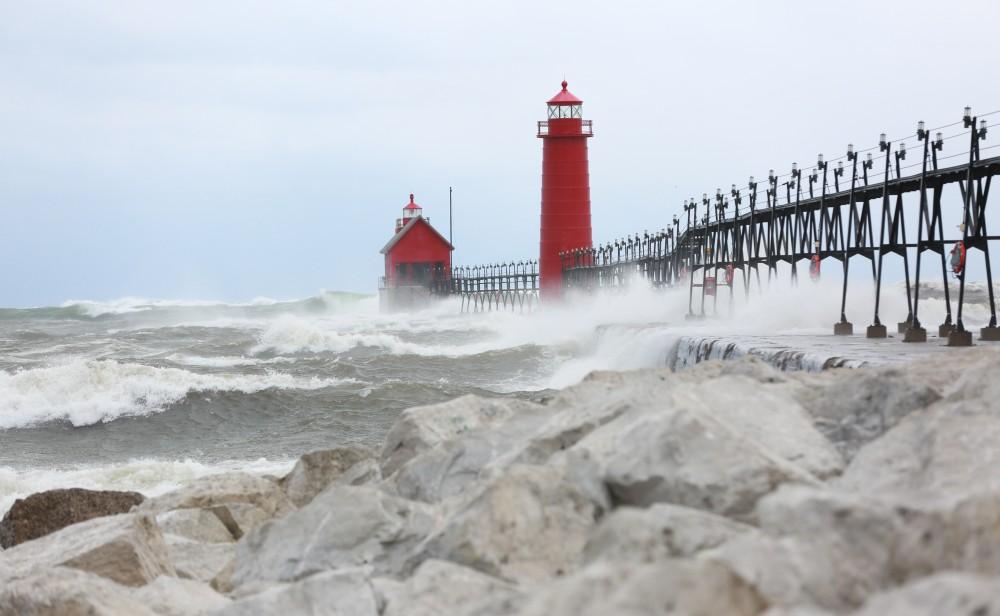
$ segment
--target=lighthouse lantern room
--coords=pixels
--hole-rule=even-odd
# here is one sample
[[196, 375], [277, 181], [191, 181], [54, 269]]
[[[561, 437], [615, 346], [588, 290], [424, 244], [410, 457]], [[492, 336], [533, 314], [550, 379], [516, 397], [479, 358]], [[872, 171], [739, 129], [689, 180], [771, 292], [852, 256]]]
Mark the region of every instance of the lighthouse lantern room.
[[419, 307], [429, 300], [435, 285], [450, 276], [453, 245], [430, 224], [430, 219], [423, 216], [423, 209], [414, 200], [414, 195], [410, 194], [410, 200], [403, 208], [402, 216], [396, 219], [394, 235], [381, 251], [385, 260], [385, 272], [380, 285], [380, 305], [383, 310], [392, 310]]
[[560, 253], [568, 250], [592, 247], [592, 237], [590, 202], [588, 148], [587, 139], [593, 136], [591, 121], [582, 118], [582, 101], [570, 92], [564, 79], [561, 91], [547, 102], [547, 120], [538, 122], [537, 137], [543, 139], [540, 239], [540, 277], [542, 299], [558, 297], [562, 287], [562, 268]]

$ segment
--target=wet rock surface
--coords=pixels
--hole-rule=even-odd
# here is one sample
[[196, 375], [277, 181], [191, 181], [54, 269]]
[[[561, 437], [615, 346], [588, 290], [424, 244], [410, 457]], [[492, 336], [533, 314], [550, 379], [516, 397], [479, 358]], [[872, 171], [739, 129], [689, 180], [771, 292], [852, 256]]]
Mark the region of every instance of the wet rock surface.
[[1000, 612], [1000, 389], [993, 377], [1000, 369], [1000, 352], [982, 348], [954, 354], [946, 365], [933, 361], [810, 374], [781, 372], [755, 358], [703, 363], [682, 372], [597, 373], [540, 403], [468, 396], [403, 412], [379, 453], [345, 447], [306, 454], [287, 477], [273, 480], [237, 472], [203, 479], [146, 501], [125, 513], [82, 521], [0, 552], [0, 614], [147, 615], [261, 614], [561, 616], [673, 614], [794, 616], [940, 614], [983, 616]]

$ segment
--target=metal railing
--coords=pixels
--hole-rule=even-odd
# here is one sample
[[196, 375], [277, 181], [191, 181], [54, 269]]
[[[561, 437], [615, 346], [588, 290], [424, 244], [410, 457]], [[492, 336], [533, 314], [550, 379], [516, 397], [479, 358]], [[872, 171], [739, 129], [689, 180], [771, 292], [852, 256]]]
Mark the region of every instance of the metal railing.
[[[686, 227], [681, 232], [680, 219], [674, 215], [672, 228], [625, 238], [602, 246], [578, 248], [561, 254], [565, 286], [590, 289], [621, 286], [639, 275], [657, 285], [686, 285], [689, 290], [688, 317], [704, 317], [708, 297], [715, 312], [720, 288], [728, 288], [730, 304], [738, 281], [749, 299], [752, 283], [763, 293], [759, 266], [766, 266], [768, 281], [777, 276], [777, 263], [789, 264], [792, 282], [798, 281], [798, 263], [808, 261], [810, 277], [818, 279], [825, 259], [840, 261], [843, 278], [839, 322], [834, 326], [836, 335], [854, 332], [845, 312], [851, 257], [860, 256], [870, 261], [875, 296], [872, 325], [865, 330], [868, 337], [879, 338], [888, 335], [879, 314], [885, 256], [896, 255], [902, 259], [908, 314], [896, 327], [908, 342], [925, 342], [926, 333], [919, 320], [920, 281], [923, 253], [937, 253], [947, 315], [937, 332], [954, 346], [971, 345], [971, 333], [966, 331], [962, 318], [965, 295], [966, 250], [978, 249], [984, 255], [991, 320], [979, 333], [983, 340], [999, 340], [989, 249], [1000, 236], [988, 235], [986, 206], [993, 177], [1000, 174], [1000, 156], [983, 157], [981, 152], [999, 147], [980, 145], [987, 138], [988, 121], [974, 118], [968, 108], [962, 121], [965, 130], [946, 137], [920, 122], [915, 136], [923, 157], [904, 167], [908, 152], [902, 140], [896, 147], [882, 134], [878, 146], [858, 152], [849, 144], [846, 155], [829, 162], [819, 155], [815, 167], [806, 174], [794, 164], [789, 174], [778, 176], [772, 170], [762, 191], [751, 175], [746, 190], [733, 186], [727, 194], [717, 189], [713, 200], [706, 192], [700, 200], [685, 201]], [[943, 221], [947, 188], [959, 220], [958, 233], [946, 238]], [[948, 286], [949, 272], [960, 280], [954, 323]], [[906, 211], [917, 216], [916, 242], [907, 241]], [[969, 144], [954, 154], [943, 155], [944, 143], [954, 138]], [[873, 213], [879, 216], [879, 240], [874, 239]], [[911, 251], [915, 252], [915, 279], [911, 285]], [[881, 166], [881, 181], [876, 177], [875, 164]], [[940, 162], [954, 160], [954, 166], [941, 167]], [[699, 220], [699, 204], [705, 213]]]
[[[593, 129], [592, 120], [581, 120], [581, 127], [579, 133], [556, 133], [552, 136], [577, 136], [581, 135], [586, 136], [593, 136]], [[550, 136], [549, 125], [549, 120], [543, 120], [538, 122], [537, 133], [538, 137]]]

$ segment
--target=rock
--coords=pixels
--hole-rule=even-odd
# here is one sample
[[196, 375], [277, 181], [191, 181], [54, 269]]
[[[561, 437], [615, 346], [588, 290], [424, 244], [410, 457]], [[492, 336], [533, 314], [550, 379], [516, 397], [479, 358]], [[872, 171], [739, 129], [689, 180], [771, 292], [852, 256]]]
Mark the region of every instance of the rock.
[[995, 402], [983, 400], [945, 400], [921, 412], [913, 413], [884, 435], [860, 450], [837, 483], [838, 488], [862, 493], [877, 494], [913, 504], [937, 504], [942, 501], [955, 501], [985, 491], [1000, 491], [1000, 476], [995, 471], [1000, 465], [1000, 449], [995, 446], [1000, 440], [1000, 412], [992, 408]]
[[676, 392], [675, 401], [687, 408], [700, 408], [712, 414], [735, 433], [752, 442], [757, 443], [767, 450], [817, 478], [826, 479], [841, 474], [845, 462], [834, 446], [815, 428], [812, 416], [798, 401], [795, 394], [803, 388], [799, 384], [762, 382], [755, 377], [731, 374], [717, 380], [703, 381], [684, 387], [672, 387]]
[[145, 499], [141, 494], [133, 492], [99, 491], [72, 488], [51, 490], [30, 495], [26, 498], [16, 500], [0, 522], [0, 548], [9, 548], [24, 542], [41, 537], [70, 525], [98, 517], [127, 512]]
[[[672, 388], [661, 390], [655, 407], [640, 407], [621, 416], [594, 431], [570, 450], [582, 458], [592, 460], [603, 469], [604, 478], [614, 498], [621, 504], [647, 506], [659, 502], [672, 503], [701, 509], [727, 516], [750, 516], [759, 498], [785, 482], [816, 483], [815, 476], [778, 454], [801, 434], [815, 434], [815, 430], [797, 407], [774, 405], [794, 412], [786, 413], [787, 424], [775, 440], [746, 429], [745, 422], [724, 410], [725, 406], [745, 406], [745, 400], [759, 398], [744, 384], [736, 384], [731, 377], [712, 384], [718, 390], [731, 392], [729, 402], [716, 399], [716, 405], [706, 406], [703, 399], [704, 390], [676, 382]], [[824, 451], [809, 466], [822, 467], [830, 451]], [[770, 407], [756, 404], [752, 407], [764, 415]], [[802, 442], [814, 442], [815, 436], [802, 436]]]
[[899, 520], [892, 508], [857, 496], [802, 487], [787, 486], [760, 501], [758, 512], [761, 529], [765, 534], [743, 535], [701, 555], [701, 557], [722, 562], [751, 585], [772, 604], [788, 606], [808, 605], [839, 612], [857, 607], [871, 594], [892, 584], [894, 549], [900, 530]]
[[532, 403], [513, 399], [483, 398], [472, 395], [466, 395], [444, 403], [407, 409], [402, 412], [386, 436], [381, 456], [382, 475], [389, 476], [416, 455], [461, 434], [480, 427], [495, 425], [518, 413], [530, 413], [545, 407]]
[[8, 581], [0, 585], [0, 616], [159, 616], [140, 598], [130, 596], [128, 589], [101, 577], [75, 569], [55, 566], [17, 580]]
[[996, 578], [963, 573], [947, 572], [918, 580], [902, 587], [871, 597], [854, 616], [986, 616], [1000, 614], [1000, 584]]
[[166, 576], [160, 576], [145, 586], [132, 590], [130, 596], [160, 616], [205, 616], [229, 605], [231, 601], [218, 593], [205, 584], [198, 582]]
[[96, 574], [127, 586], [141, 586], [161, 575], [174, 575], [175, 571], [169, 560], [164, 538], [151, 515], [130, 513], [97, 518], [76, 524], [0, 553], [0, 561], [12, 569], [23, 572], [42, 571], [58, 566], [70, 567]]
[[537, 428], [537, 422], [531, 417], [510, 420], [502, 424], [483, 429], [471, 430], [414, 455], [401, 466], [388, 481], [391, 488], [401, 497], [427, 503], [437, 503], [448, 498], [459, 497], [474, 489], [475, 484], [486, 480], [491, 473], [499, 473], [513, 462], [528, 441], [533, 430]]
[[296, 507], [301, 507], [308, 503], [319, 493], [350, 468], [363, 461], [374, 457], [374, 453], [367, 449], [358, 447], [340, 447], [335, 449], [316, 451], [303, 455], [296, 463], [292, 470], [279, 482], [290, 500]]
[[441, 528], [428, 542], [425, 550], [428, 555], [446, 559], [501, 578], [518, 581], [536, 581], [570, 571], [579, 563], [587, 535], [602, 507], [557, 469], [539, 466], [515, 465], [484, 487], [481, 492], [460, 506], [444, 522]]
[[379, 481], [382, 479], [381, 472], [381, 468], [377, 460], [370, 458], [361, 461], [349, 468], [332, 482], [333, 485], [350, 485], [357, 486]]
[[246, 473], [233, 472], [199, 478], [179, 489], [157, 497], [151, 498], [140, 505], [136, 510], [156, 514], [179, 509], [211, 509], [237, 538], [265, 521], [285, 515], [296, 509], [287, 498], [279, 485], [269, 480]]
[[917, 509], [903, 506], [896, 507], [901, 529], [894, 546], [894, 565], [895, 577], [901, 580], [914, 578], [945, 570], [956, 570], [1000, 576], [1000, 492], [989, 492], [969, 497], [955, 504], [947, 503], [934, 508]]
[[[580, 384], [561, 392], [545, 406], [532, 405], [522, 408], [508, 408], [505, 414], [491, 422], [473, 426], [423, 446], [395, 469], [388, 482], [399, 495], [412, 500], [434, 503], [467, 493], [476, 484], [503, 473], [504, 469], [514, 464], [546, 464], [598, 427], [603, 425], [635, 406], [637, 393], [643, 391], [643, 387], [626, 387], [622, 385], [633, 376], [616, 373], [592, 373]], [[431, 419], [440, 419], [434, 407], [424, 407]], [[418, 422], [422, 416], [413, 416], [408, 421]], [[574, 465], [586, 461], [574, 460]]]
[[185, 538], [194, 541], [209, 543], [231, 543], [235, 541], [234, 537], [213, 510], [205, 509], [177, 509], [162, 513], [156, 516], [157, 523], [163, 533]]
[[[405, 582], [382, 578], [378, 578], [372, 581], [379, 599], [381, 616], [438, 616], [444, 614], [454, 615], [458, 613], [482, 616], [508, 614], [520, 599], [520, 592], [513, 586], [494, 577], [449, 562], [431, 559], [423, 562]], [[500, 608], [504, 608], [503, 612], [491, 611]]]
[[286, 615], [339, 616], [379, 616], [374, 590], [367, 579], [368, 569], [353, 568], [342, 570], [317, 573], [294, 583], [277, 585], [252, 595], [240, 598], [217, 612], [213, 616], [263, 616]]
[[235, 543], [205, 543], [167, 534], [164, 537], [167, 544], [169, 558], [176, 571], [176, 575], [182, 578], [196, 580], [207, 583], [212, 581], [234, 558], [235, 550]]
[[703, 550], [715, 547], [741, 534], [756, 531], [752, 527], [699, 510], [667, 504], [656, 504], [646, 509], [620, 507], [604, 518], [592, 532], [584, 550], [584, 561], [591, 562], [601, 559], [640, 562], [651, 562], [694, 555]]
[[593, 564], [567, 578], [542, 587], [517, 616], [637, 616], [674, 614], [678, 616], [757, 616], [768, 604], [749, 586], [723, 566], [708, 562], [670, 560], [647, 564], [602, 561]]
[[332, 486], [303, 508], [283, 518], [270, 521], [251, 532], [238, 543], [232, 581], [234, 588], [256, 581], [292, 581], [329, 569], [371, 564], [377, 573], [398, 573], [408, 568], [417, 546], [431, 531], [439, 517], [432, 507], [391, 496], [369, 486]]
[[852, 459], [860, 448], [885, 433], [912, 412], [925, 408], [941, 399], [944, 385], [941, 381], [939, 368], [932, 371], [914, 369], [911, 364], [904, 367], [895, 366], [866, 370], [854, 370], [836, 374], [834, 378], [827, 378], [823, 375], [801, 377], [807, 386], [797, 390], [795, 396], [809, 412], [820, 432], [832, 442], [847, 459]]

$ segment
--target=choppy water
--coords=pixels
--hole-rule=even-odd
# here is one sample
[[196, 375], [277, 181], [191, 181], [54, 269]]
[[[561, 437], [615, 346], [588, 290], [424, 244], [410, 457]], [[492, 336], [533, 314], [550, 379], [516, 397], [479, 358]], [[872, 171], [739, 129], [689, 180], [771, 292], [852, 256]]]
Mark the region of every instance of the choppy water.
[[[61, 307], [0, 311], [0, 513], [17, 496], [55, 486], [120, 487], [157, 492], [207, 472], [250, 466], [263, 472], [280, 472], [303, 452], [348, 443], [378, 444], [401, 409], [447, 400], [468, 393], [490, 396], [540, 397], [548, 387], [568, 385], [596, 366], [585, 358], [597, 357], [591, 325], [553, 327], [560, 319], [505, 314], [461, 315], [455, 305], [443, 304], [425, 312], [406, 315], [379, 315], [376, 298], [340, 293], [327, 293], [303, 300], [284, 302], [260, 300], [246, 304], [155, 301], [128, 299], [108, 303], [70, 302]], [[640, 364], [661, 362], [655, 357]]]
[[0, 309], [0, 514], [17, 497], [53, 487], [132, 489], [154, 495], [203, 474], [238, 468], [280, 474], [303, 452], [349, 443], [378, 444], [401, 409], [443, 401], [468, 393], [490, 396], [543, 397], [547, 389], [571, 385], [594, 369], [626, 369], [666, 365], [679, 336], [730, 336], [769, 335], [782, 327], [794, 333], [828, 333], [830, 306], [840, 287], [805, 287], [754, 306], [734, 320], [684, 324], [688, 293], [660, 294], [637, 288], [628, 294], [583, 300], [528, 316], [502, 313], [461, 315], [456, 304], [444, 303], [421, 313], [383, 315], [372, 297], [333, 292], [289, 302], [262, 300], [241, 304], [125, 299], [113, 302], [70, 302], [60, 307], [20, 310]]

